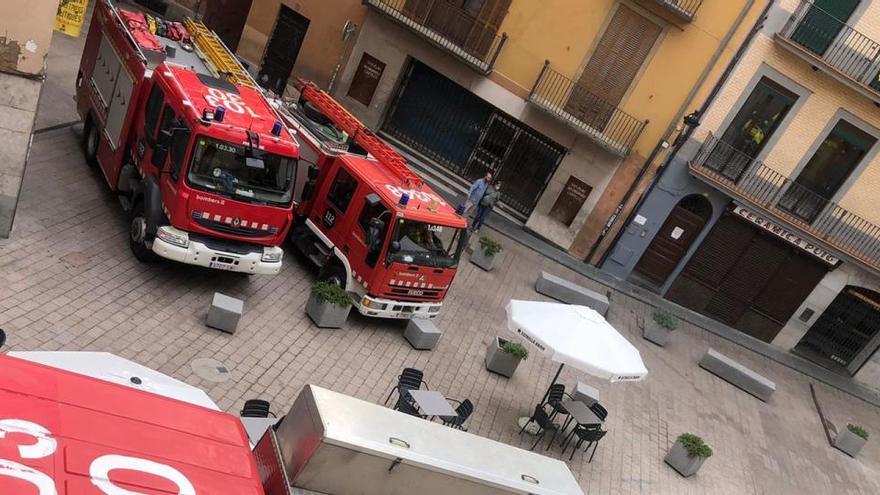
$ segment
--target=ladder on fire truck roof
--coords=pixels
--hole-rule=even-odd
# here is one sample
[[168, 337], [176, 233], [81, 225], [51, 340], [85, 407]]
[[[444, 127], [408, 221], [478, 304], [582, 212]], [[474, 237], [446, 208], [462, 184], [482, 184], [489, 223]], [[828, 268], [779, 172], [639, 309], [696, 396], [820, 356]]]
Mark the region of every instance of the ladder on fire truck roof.
[[223, 77], [227, 78], [230, 82], [256, 88], [257, 85], [255, 81], [212, 30], [202, 23], [191, 18], [185, 18], [184, 23], [193, 40], [193, 44], [207, 63], [211, 65], [214, 70]]
[[397, 152], [375, 134], [331, 97], [312, 82], [300, 80], [298, 86], [302, 97], [314, 106], [342, 130], [347, 133], [356, 144], [386, 166], [410, 187], [421, 187], [425, 182], [409, 168], [405, 159]]

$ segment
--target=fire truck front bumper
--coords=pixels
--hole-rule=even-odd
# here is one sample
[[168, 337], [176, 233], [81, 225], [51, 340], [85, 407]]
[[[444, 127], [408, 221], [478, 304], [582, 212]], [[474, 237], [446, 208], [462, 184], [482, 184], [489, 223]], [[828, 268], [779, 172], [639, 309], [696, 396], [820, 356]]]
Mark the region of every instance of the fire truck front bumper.
[[156, 237], [152, 243], [152, 251], [160, 257], [183, 263], [234, 272], [254, 274], [278, 274], [282, 266], [283, 250], [278, 247], [264, 247], [219, 240], [215, 242], [199, 236], [190, 235], [186, 232], [170, 226], [160, 226]]
[[359, 301], [355, 301], [355, 306], [362, 315], [374, 317], [396, 319], [429, 318], [435, 318], [439, 313], [443, 302], [406, 302], [374, 297], [367, 295], [363, 295]]

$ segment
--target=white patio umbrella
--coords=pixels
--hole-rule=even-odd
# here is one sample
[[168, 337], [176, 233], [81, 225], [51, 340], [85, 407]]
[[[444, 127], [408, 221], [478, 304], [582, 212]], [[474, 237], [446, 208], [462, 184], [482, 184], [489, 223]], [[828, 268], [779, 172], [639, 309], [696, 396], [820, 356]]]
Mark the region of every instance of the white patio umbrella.
[[522, 336], [526, 342], [552, 360], [561, 364], [551, 384], [556, 382], [563, 367], [568, 365], [589, 374], [612, 382], [627, 381], [639, 381], [645, 378], [648, 372], [642, 361], [639, 351], [607, 322], [601, 315], [591, 308], [583, 306], [534, 301], [511, 300], [507, 307], [509, 329]]
[[220, 410], [205, 392], [198, 388], [124, 358], [105, 352], [52, 352], [34, 351], [32, 352], [9, 352], [8, 355], [33, 362], [61, 369], [164, 396], [215, 410]]

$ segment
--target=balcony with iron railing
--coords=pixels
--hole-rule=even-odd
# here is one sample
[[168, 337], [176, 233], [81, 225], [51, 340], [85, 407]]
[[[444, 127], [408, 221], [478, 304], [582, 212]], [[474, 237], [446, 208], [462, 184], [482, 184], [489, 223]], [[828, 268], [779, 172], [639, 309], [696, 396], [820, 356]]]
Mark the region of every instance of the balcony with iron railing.
[[703, 3], [703, 0], [644, 0], [647, 2], [652, 2], [658, 5], [666, 11], [671, 13], [680, 19], [689, 22], [693, 21], [697, 11]]
[[880, 102], [880, 43], [861, 33], [808, 0], [800, 0], [799, 4], [784, 26], [776, 35], [777, 42], [783, 47], [809, 62], [814, 67], [822, 70], [841, 82], [866, 96], [875, 102]]
[[484, 74], [490, 74], [508, 38], [506, 33], [498, 34], [497, 27], [488, 24], [482, 19], [445, 0], [363, 0], [366, 4], [385, 16], [404, 26], [438, 47], [448, 52], [472, 68]]
[[549, 62], [546, 62], [529, 95], [529, 101], [570, 125], [580, 132], [589, 136], [600, 145], [613, 153], [623, 157], [628, 155], [648, 122], [639, 119], [625, 112], [613, 104], [589, 91], [581, 85], [551, 68]]
[[864, 265], [876, 273], [880, 270], [880, 227], [805, 187], [794, 180], [743, 153], [710, 133], [697, 155], [689, 162], [691, 173], [716, 188], [730, 195], [743, 203], [747, 203], [812, 238]]

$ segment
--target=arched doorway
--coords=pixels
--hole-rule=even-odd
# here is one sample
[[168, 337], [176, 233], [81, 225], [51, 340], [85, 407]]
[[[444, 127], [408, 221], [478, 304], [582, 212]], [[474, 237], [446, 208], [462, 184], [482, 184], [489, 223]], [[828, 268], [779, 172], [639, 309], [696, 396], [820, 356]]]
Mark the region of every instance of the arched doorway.
[[798, 353], [825, 367], [850, 374], [854, 374], [879, 346], [878, 337], [880, 333], [880, 294], [872, 290], [854, 286], [846, 286], [836, 297], [810, 328], [794, 349]]
[[712, 206], [705, 196], [697, 194], [692, 194], [682, 199], [673, 209], [637, 264], [634, 269], [635, 281], [641, 281], [655, 288], [661, 287], [681, 260], [712, 215]]

